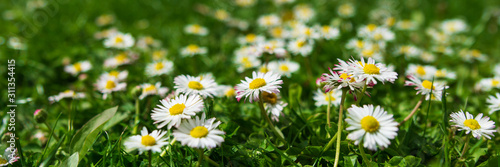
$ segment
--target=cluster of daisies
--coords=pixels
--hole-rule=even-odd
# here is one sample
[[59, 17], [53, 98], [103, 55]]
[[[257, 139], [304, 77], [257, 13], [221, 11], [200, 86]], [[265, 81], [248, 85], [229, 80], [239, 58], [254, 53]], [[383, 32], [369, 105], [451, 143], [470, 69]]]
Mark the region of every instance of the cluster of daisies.
[[[381, 82], [383, 83], [388, 82], [393, 83], [399, 75], [389, 67], [382, 63], [376, 63], [374, 59], [370, 58], [365, 62], [363, 57], [360, 61], [352, 59], [348, 61], [339, 60], [339, 64], [334, 68], [317, 80], [318, 86], [324, 89], [316, 91], [314, 98], [318, 107], [329, 103], [338, 106], [341, 102], [340, 98], [344, 98], [341, 91], [344, 93], [348, 91], [355, 96], [355, 99], [360, 100], [360, 96], [367, 95], [366, 88], [375, 86]], [[363, 146], [371, 150], [377, 150], [377, 148], [387, 148], [390, 144], [390, 140], [396, 138], [399, 124], [394, 119], [392, 114], [388, 114], [382, 107], [372, 105], [372, 104], [360, 106], [359, 102], [349, 108], [346, 121], [348, 125], [346, 129], [350, 132], [347, 138], [355, 141], [356, 145], [363, 143]], [[459, 131], [465, 130], [467, 135], [472, 132], [472, 135], [477, 138], [484, 137], [490, 139], [495, 131], [495, 123], [481, 113], [475, 117], [467, 112], [460, 111], [451, 114], [452, 121]], [[405, 85], [414, 86], [418, 94], [422, 94], [428, 100], [431, 98], [441, 98], [442, 92], [447, 86], [436, 84], [428, 80], [423, 80], [414, 75], [409, 75]], [[500, 109], [496, 106], [497, 111]]]

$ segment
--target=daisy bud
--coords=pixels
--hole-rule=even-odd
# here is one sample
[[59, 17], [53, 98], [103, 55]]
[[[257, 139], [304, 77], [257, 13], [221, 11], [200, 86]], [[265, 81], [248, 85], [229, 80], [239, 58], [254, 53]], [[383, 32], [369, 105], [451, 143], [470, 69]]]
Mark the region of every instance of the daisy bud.
[[326, 77], [320, 76], [322, 77], [320, 77], [316, 79], [316, 84], [319, 88], [323, 88], [326, 84], [325, 80], [326, 82]]
[[131, 91], [131, 95], [135, 98], [138, 98], [141, 94], [142, 90], [141, 92], [142, 88], [139, 86], [134, 87]]
[[45, 121], [47, 118], [47, 112], [45, 110], [41, 109], [37, 109], [34, 113], [34, 117], [37, 123], [41, 123], [45, 122]]

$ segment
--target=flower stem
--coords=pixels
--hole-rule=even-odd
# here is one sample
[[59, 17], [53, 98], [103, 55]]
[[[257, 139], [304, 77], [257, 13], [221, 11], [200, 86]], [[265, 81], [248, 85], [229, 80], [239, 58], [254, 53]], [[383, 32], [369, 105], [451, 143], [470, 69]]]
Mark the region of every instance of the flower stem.
[[132, 134], [137, 134], [139, 122], [140, 121], [139, 118], [140, 109], [138, 108], [140, 108], [139, 105], [139, 98], [136, 98], [135, 103], [135, 117], [134, 126]]
[[342, 129], [343, 119], [343, 113], [344, 103], [346, 98], [346, 94], [348, 89], [346, 88], [345, 87], [342, 91], [342, 95], [340, 107], [339, 112], [338, 126], [337, 137], [336, 153], [335, 158], [334, 167], [337, 167], [338, 165], [339, 158], [340, 154], [340, 146]]
[[208, 157], [209, 156], [204, 155], [204, 159], [211, 164], [215, 166], [220, 166], [220, 165]]
[[358, 146], [359, 146], [360, 153], [364, 162], [366, 165], [366, 166], [371, 167], [371, 166], [370, 162], [366, 156], [365, 152], [364, 151], [363, 142], [361, 141]]
[[204, 157], [204, 153], [202, 149], [195, 149], [197, 150], [199, 154], [199, 158], [196, 166], [199, 167], [200, 167]]
[[361, 101], [363, 98], [365, 94], [367, 88], [367, 84], [365, 80], [364, 83], [364, 85], [362, 91], [359, 96], [361, 96], [357, 99], [356, 104], [356, 106], [359, 106]]
[[461, 156], [460, 157], [462, 158], [466, 152], [468, 148], [469, 140], [470, 142], [470, 136], [473, 134], [468, 134], [466, 137], [465, 141], [466, 139], [466, 141], [462, 150]]
[[335, 140], [338, 136], [338, 132], [336, 133], [335, 134], [330, 140], [326, 146], [324, 148], [322, 152], [322, 153], [327, 151], [333, 144]]
[[[49, 125], [47, 121], [44, 121], [44, 123], [47, 127], [50, 133], [52, 131], [52, 127]], [[52, 133], [52, 135], [58, 142], [60, 140], [58, 136], [54, 133]], [[48, 142], [47, 143], [48, 145]]]
[[416, 105], [413, 109], [411, 113], [405, 118], [404, 119], [402, 122], [400, 122], [398, 126], [401, 126], [402, 124], [410, 119], [411, 119], [411, 118], [416, 112], [419, 108], [425, 98], [425, 97], [423, 94], [422, 96]]
[[148, 161], [149, 159], [149, 165], [147, 166], [151, 167], [152, 165], [152, 152], [153, 151], [149, 150], [149, 156]]
[[328, 127], [331, 127], [330, 120], [331, 105], [331, 101], [330, 96], [331, 98], [331, 92], [327, 92], [327, 98], [328, 102], [327, 111], [327, 117], [326, 115], [327, 123]]
[[260, 94], [261, 97], [259, 99], [259, 105], [261, 112], [261, 116], [267, 121], [269, 126], [271, 129], [275, 134], [278, 138], [280, 140], [286, 144], [286, 140], [280, 135], [283, 133], [279, 133], [272, 122], [268, 116], [268, 115], [265, 109], [263, 102], [262, 91]]

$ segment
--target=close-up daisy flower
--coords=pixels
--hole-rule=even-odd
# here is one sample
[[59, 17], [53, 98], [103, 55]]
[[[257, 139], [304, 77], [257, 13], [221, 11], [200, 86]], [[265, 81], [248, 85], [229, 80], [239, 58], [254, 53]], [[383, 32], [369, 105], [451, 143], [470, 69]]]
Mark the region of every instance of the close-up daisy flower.
[[294, 18], [295, 18], [301, 21], [306, 22], [310, 21], [315, 15], [316, 13], [309, 5], [305, 4], [299, 4], [294, 7], [293, 12]]
[[162, 97], [164, 97], [169, 90], [169, 89], [165, 87], [161, 87], [161, 83], [159, 82], [157, 82], [157, 83], [153, 85], [154, 84], [145, 83], [140, 85], [140, 87], [142, 91], [141, 96], [140, 94], [139, 99], [143, 100], [146, 96], [153, 95], [158, 95]]
[[398, 74], [395, 72], [389, 69], [385, 64], [379, 63], [375, 63], [375, 60], [369, 57], [366, 63], [365, 62], [364, 58], [361, 58], [361, 61], [357, 61], [351, 60], [351, 65], [353, 65], [352, 70], [352, 74], [358, 81], [362, 81], [366, 79], [366, 84], [371, 83], [376, 84], [377, 80], [383, 83], [387, 81], [392, 83], [396, 79], [397, 79]]
[[1, 154], [0, 157], [0, 166], [10, 166], [12, 165], [20, 159], [20, 158], [18, 154], [17, 149], [10, 147], [9, 147], [5, 149], [3, 156]]
[[173, 61], [163, 60], [161, 61], [151, 63], [146, 66], [146, 74], [149, 76], [157, 76], [165, 74], [170, 74], [173, 70]]
[[284, 115], [282, 111], [284, 110], [284, 108], [289, 104], [281, 100], [281, 96], [278, 96], [280, 95], [274, 93], [262, 92], [262, 96], [264, 104], [265, 109], [269, 115], [270, 113], [271, 115], [271, 119], [273, 119], [275, 121], [279, 121], [279, 117], [283, 115]]
[[260, 72], [255, 72], [255, 70], [252, 74], [252, 78], [246, 77], [245, 76], [245, 80], [241, 80], [242, 83], [236, 85], [235, 87], [237, 100], [240, 101], [245, 96], [245, 102], [247, 98], [251, 102], [258, 100], [261, 92], [274, 93], [276, 94], [280, 92], [279, 89], [283, 83], [281, 79], [281, 75], [271, 72], [264, 73]]
[[162, 151], [162, 147], [169, 144], [168, 139], [168, 137], [164, 136], [168, 133], [166, 131], [156, 130], [155, 130], [150, 133], [148, 131], [144, 126], [142, 130], [141, 129], [140, 135], [135, 135], [130, 137], [124, 141], [124, 145], [127, 149], [128, 150], [132, 151], [137, 149], [140, 155], [141, 154], [147, 151], [151, 151], [155, 153], [160, 152]]
[[328, 40], [335, 39], [339, 38], [340, 34], [340, 33], [339, 29], [328, 25], [321, 26], [317, 25], [319, 26], [314, 27], [319, 30], [318, 31], [320, 35], [320, 37]]
[[132, 47], [134, 44], [134, 38], [129, 34], [124, 34], [119, 32], [110, 36], [106, 39], [104, 41], [104, 46], [107, 48], [111, 48], [124, 49]]
[[126, 79], [128, 75], [128, 71], [118, 71], [115, 70], [101, 74], [100, 78], [113, 78], [119, 81], [122, 81]]
[[104, 67], [109, 68], [115, 68], [122, 65], [129, 64], [130, 64], [135, 61], [138, 57], [139, 56], [135, 53], [131, 52], [121, 52], [116, 55], [110, 58], [107, 58], [104, 62]]
[[152, 111], [151, 115], [152, 121], [153, 119], [159, 128], [167, 126], [168, 129], [170, 129], [174, 126], [179, 127], [183, 119], [188, 119], [195, 115], [199, 112], [203, 110], [204, 105], [203, 100], [200, 96], [196, 95], [180, 95], [168, 100], [160, 100], [161, 105], [157, 105], [157, 107]]
[[406, 71], [406, 75], [413, 75], [421, 79], [432, 80], [433, 77], [436, 77], [437, 71], [436, 67], [432, 66], [426, 65], [409, 64], [407, 69]]
[[288, 43], [287, 48], [290, 52], [297, 55], [298, 54], [299, 54], [305, 57], [306, 56], [307, 56], [312, 52], [314, 43], [312, 40], [307, 40], [302, 38], [298, 38], [300, 39], [293, 40]]
[[222, 142], [224, 142], [224, 138], [221, 136], [225, 134], [223, 131], [216, 129], [221, 123], [220, 121], [214, 122], [216, 118], [211, 118], [207, 120], [204, 112], [201, 117], [197, 117], [183, 121], [179, 127], [173, 131], [173, 135], [182, 145], [186, 145], [192, 148], [205, 149], [211, 149], [221, 145]]
[[270, 15], [264, 15], [259, 17], [257, 21], [259, 25], [259, 26], [268, 28], [271, 27], [277, 26], [281, 24], [281, 20], [277, 15], [273, 14], [268, 14]]
[[181, 75], [174, 78], [174, 85], [175, 83], [174, 89], [176, 89], [176, 94], [182, 93], [188, 95], [199, 95], [203, 97], [203, 98], [216, 96], [217, 92], [217, 84], [214, 80], [213, 78], [203, 78], [200, 76], [196, 77], [188, 75]]
[[482, 113], [480, 113], [475, 117], [471, 114], [467, 112], [464, 113], [461, 109], [459, 112], [452, 113], [450, 116], [451, 118], [450, 123], [451, 121], [454, 125], [453, 126], [457, 127], [459, 131], [465, 131], [466, 135], [472, 132], [472, 136], [478, 139], [482, 137], [489, 139], [494, 136], [493, 133], [496, 132], [495, 127], [495, 122], [489, 120], [490, 118], [486, 116], [484, 116], [484, 118]]
[[390, 140], [394, 139], [397, 135], [398, 127], [398, 123], [394, 121], [393, 115], [386, 112], [383, 108], [379, 106], [367, 105], [360, 107], [353, 105], [348, 111], [347, 117], [345, 121], [347, 122], [348, 126], [345, 130], [352, 131], [348, 134], [347, 139], [354, 140], [356, 145], [363, 143], [364, 147], [370, 150], [375, 151], [379, 148], [383, 149], [388, 147], [391, 143]]
[[240, 36], [238, 39], [238, 41], [240, 45], [251, 44], [260, 43], [265, 41], [265, 37], [261, 35], [257, 35], [252, 33], [250, 33], [243, 36]]
[[442, 22], [440, 27], [443, 32], [447, 34], [453, 34], [462, 32], [466, 30], [467, 29], [467, 25], [463, 20], [459, 19], [449, 19], [451, 20], [446, 20]]
[[75, 76], [80, 73], [89, 71], [92, 67], [90, 61], [81, 61], [76, 63], [68, 65], [65, 66], [64, 71], [73, 75], [74, 76]]
[[[436, 101], [441, 101], [443, 90], [448, 88], [448, 86], [444, 86], [442, 83], [436, 82], [432, 83], [432, 81], [426, 80], [421, 80], [413, 75], [409, 75], [406, 77], [410, 80], [405, 81], [405, 86], [415, 86], [415, 90], [417, 90], [417, 95], [420, 94], [426, 97], [426, 100], [433, 99], [438, 100]], [[431, 90], [432, 92], [432, 97], [431, 94]]]

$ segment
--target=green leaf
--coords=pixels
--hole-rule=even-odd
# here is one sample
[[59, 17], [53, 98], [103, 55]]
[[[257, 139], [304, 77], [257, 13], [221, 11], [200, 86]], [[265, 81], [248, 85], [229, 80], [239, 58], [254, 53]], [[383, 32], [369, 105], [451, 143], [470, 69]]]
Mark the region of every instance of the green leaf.
[[410, 156], [406, 156], [404, 159], [403, 158], [399, 164], [399, 166], [412, 167], [417, 167], [420, 163], [421, 159], [417, 157], [415, 157], [411, 155], [408, 155]]
[[302, 88], [299, 84], [296, 83], [290, 84], [289, 89], [289, 100], [290, 106], [291, 108], [298, 107], [295, 105], [299, 105], [297, 103], [297, 100], [299, 104], [300, 103], [300, 99], [302, 92]]
[[399, 156], [395, 156], [391, 158], [388, 163], [389, 163], [389, 165], [393, 166], [397, 166], [403, 159], [403, 157]]
[[357, 166], [357, 161], [358, 155], [352, 155], [348, 156], [343, 156], [344, 160], [344, 165], [342, 166], [349, 167], [353, 167]]
[[498, 164], [500, 164], [500, 157], [498, 156], [491, 156], [488, 160], [484, 162], [477, 166], [478, 167], [498, 167]]
[[79, 162], [79, 156], [78, 152], [76, 152], [73, 154], [68, 158], [60, 165], [63, 167], [77, 167]]
[[97, 115], [90, 120], [79, 130], [77, 132], [71, 141], [70, 148], [70, 153], [72, 154], [76, 152], [80, 153], [79, 154], [79, 160], [81, 160], [85, 156], [87, 152], [93, 144], [98, 134], [100, 133], [104, 126], [106, 122], [110, 120], [115, 114], [118, 108], [118, 106], [114, 107], [106, 110], [100, 114]]

